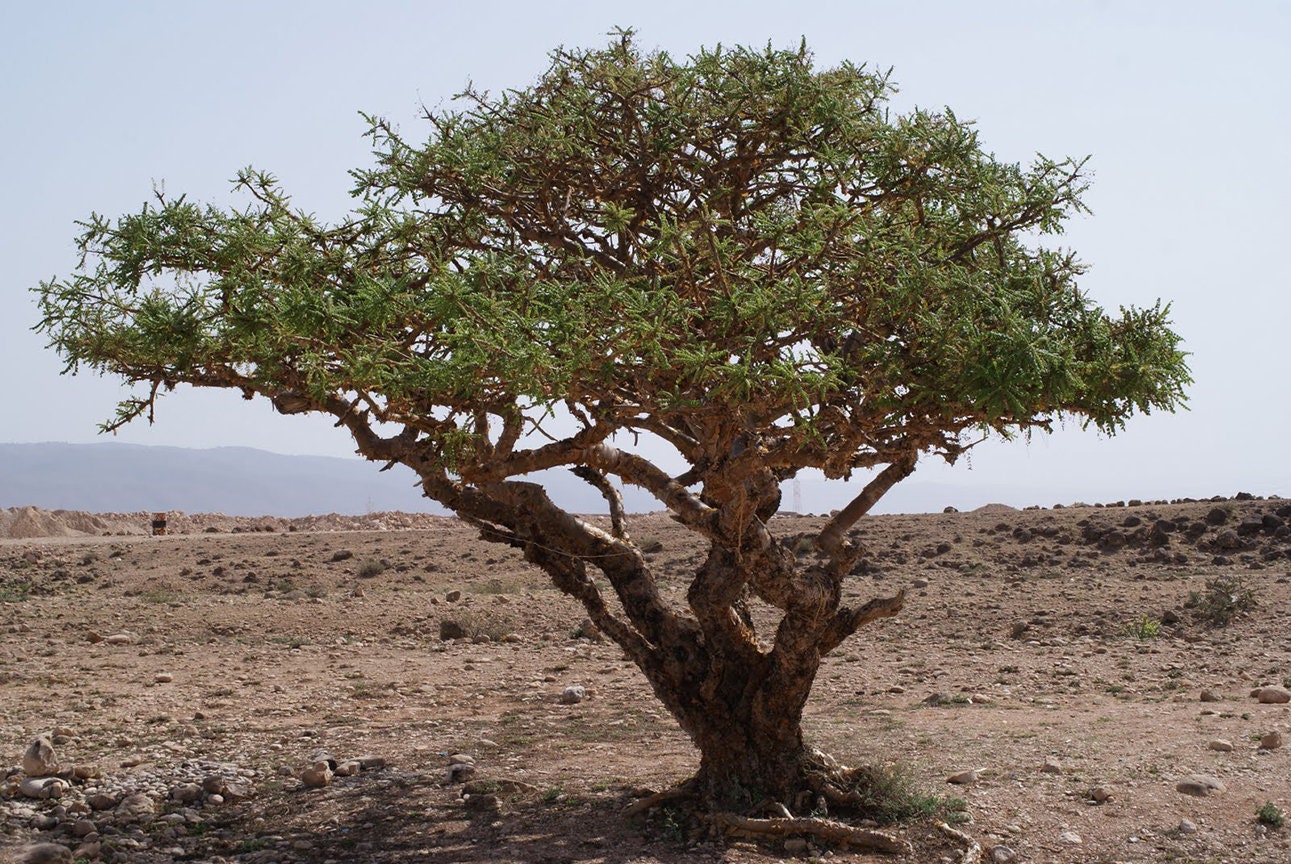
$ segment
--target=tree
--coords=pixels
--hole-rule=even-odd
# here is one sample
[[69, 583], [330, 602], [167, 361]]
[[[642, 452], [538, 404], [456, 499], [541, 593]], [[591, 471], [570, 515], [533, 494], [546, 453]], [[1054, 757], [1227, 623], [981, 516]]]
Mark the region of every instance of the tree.
[[[534, 86], [495, 95], [468, 90], [449, 110], [427, 110], [428, 140], [415, 144], [382, 118], [369, 118], [376, 162], [354, 174], [357, 209], [337, 225], [296, 210], [272, 176], [247, 168], [236, 180], [251, 202], [236, 211], [158, 196], [135, 215], [82, 222], [81, 264], [70, 278], [40, 284], [41, 327], [73, 373], [84, 367], [147, 387], [121, 405], [107, 430], [152, 413], [159, 395], [181, 383], [267, 397], [280, 412], [332, 414], [369, 460], [411, 467], [428, 495], [479, 528], [483, 539], [518, 546], [634, 661], [702, 754], [691, 789], [710, 811], [739, 810], [767, 797], [800, 814], [823, 796], [835, 813], [859, 802], [850, 775], [804, 744], [800, 719], [821, 660], [861, 626], [901, 611], [903, 594], [847, 606], [842, 589], [861, 552], [857, 521], [924, 456], [954, 460], [984, 436], [1029, 434], [1067, 416], [1114, 434], [1133, 413], [1179, 407], [1190, 377], [1163, 304], [1107, 315], [1076, 287], [1083, 268], [1072, 253], [1040, 243], [1083, 209], [1084, 161], [1039, 158], [1024, 168], [984, 153], [972, 126], [945, 112], [889, 113], [890, 79], [852, 64], [817, 71], [808, 50], [707, 49], [685, 60], [640, 51], [626, 32], [600, 50], [559, 50]], [[708, 546], [681, 605], [669, 601], [630, 533], [616, 483], [644, 488]], [[864, 475], [860, 492], [811, 539], [773, 532], [783, 482], [807, 468], [836, 479]], [[612, 517], [605, 528], [560, 509], [528, 474], [564, 466], [602, 492]], [[680, 474], [664, 471], [658, 454], [685, 462]]]

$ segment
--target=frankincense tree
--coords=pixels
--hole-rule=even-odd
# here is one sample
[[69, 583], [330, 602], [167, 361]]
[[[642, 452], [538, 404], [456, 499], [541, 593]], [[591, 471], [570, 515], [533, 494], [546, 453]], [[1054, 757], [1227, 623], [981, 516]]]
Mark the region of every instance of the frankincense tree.
[[[601, 50], [559, 50], [535, 85], [497, 95], [468, 91], [446, 110], [427, 110], [428, 137], [413, 142], [380, 118], [370, 118], [375, 164], [353, 173], [357, 206], [346, 220], [328, 225], [294, 208], [272, 176], [247, 169], [238, 178], [247, 206], [228, 210], [161, 195], [134, 215], [86, 220], [74, 275], [39, 286], [43, 330], [74, 372], [84, 367], [142, 385], [107, 428], [152, 414], [159, 395], [177, 385], [228, 388], [269, 399], [280, 412], [332, 414], [368, 459], [411, 467], [427, 495], [480, 528], [482, 538], [518, 546], [632, 658], [702, 755], [691, 789], [709, 811], [735, 811], [765, 798], [798, 815], [824, 797], [834, 814], [859, 801], [846, 773], [804, 744], [800, 720], [822, 658], [865, 624], [901, 611], [902, 594], [847, 606], [843, 589], [860, 551], [855, 523], [924, 456], [954, 460], [983, 435], [1029, 433], [1068, 416], [1112, 434], [1134, 413], [1180, 406], [1189, 371], [1162, 304], [1108, 315], [1079, 291], [1077, 258], [1041, 242], [1082, 209], [1083, 161], [1037, 158], [1029, 167], [997, 160], [951, 111], [891, 114], [889, 78], [850, 64], [816, 70], [808, 50], [713, 49], [682, 60], [640, 50], [625, 32]], [[670, 602], [626, 526], [618, 485], [644, 488], [707, 545], [682, 603]], [[865, 478], [854, 500], [825, 523], [809, 556], [771, 529], [784, 482], [804, 469]], [[612, 518], [607, 529], [561, 509], [528, 474], [564, 466], [604, 493]], [[773, 627], [757, 628], [751, 605], [774, 609]], [[687, 467], [669, 474], [654, 455], [665, 451]]]

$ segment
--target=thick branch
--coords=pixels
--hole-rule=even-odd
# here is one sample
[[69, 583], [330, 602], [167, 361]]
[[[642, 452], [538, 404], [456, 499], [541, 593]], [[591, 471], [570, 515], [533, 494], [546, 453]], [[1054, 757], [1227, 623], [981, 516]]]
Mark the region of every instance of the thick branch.
[[911, 474], [915, 469], [917, 454], [912, 452], [905, 457], [891, 463], [867, 484], [857, 496], [828, 522], [816, 538], [817, 548], [829, 555], [832, 559], [839, 560], [845, 557], [845, 533], [894, 485]]

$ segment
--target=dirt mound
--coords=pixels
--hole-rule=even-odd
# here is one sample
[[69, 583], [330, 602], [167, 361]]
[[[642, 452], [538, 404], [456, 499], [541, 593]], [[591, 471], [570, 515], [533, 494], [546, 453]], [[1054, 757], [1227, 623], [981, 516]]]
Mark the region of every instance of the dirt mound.
[[111, 531], [111, 527], [102, 519], [92, 514], [68, 511], [48, 511], [29, 506], [0, 510], [0, 537], [20, 539], [96, 535]]

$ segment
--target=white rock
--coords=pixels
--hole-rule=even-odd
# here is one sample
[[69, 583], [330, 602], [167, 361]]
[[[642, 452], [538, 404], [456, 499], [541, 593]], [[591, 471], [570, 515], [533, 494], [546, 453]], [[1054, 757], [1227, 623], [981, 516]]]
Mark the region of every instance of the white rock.
[[1000, 845], [994, 847], [991, 852], [991, 859], [994, 864], [1009, 864], [1017, 859], [1017, 853], [1008, 846]]
[[1208, 744], [1208, 748], [1213, 751], [1224, 752], [1232, 752], [1234, 748], [1232, 743], [1226, 739], [1213, 739]]
[[23, 796], [39, 800], [56, 799], [61, 797], [70, 788], [66, 782], [56, 777], [27, 777], [20, 782], [19, 791]]
[[1187, 818], [1182, 818], [1178, 826], [1179, 833], [1187, 835], [1197, 834], [1198, 830], [1197, 825]]
[[1078, 833], [1071, 831], [1064, 831], [1059, 836], [1059, 841], [1068, 845], [1079, 845], [1083, 844], [1083, 839]]
[[579, 685], [572, 685], [565, 688], [561, 695], [559, 700], [561, 704], [575, 704], [579, 703], [585, 699], [587, 695], [586, 687]]
[[979, 778], [978, 770], [969, 770], [956, 773], [947, 778], [948, 783], [960, 785], [971, 785], [976, 783]]

